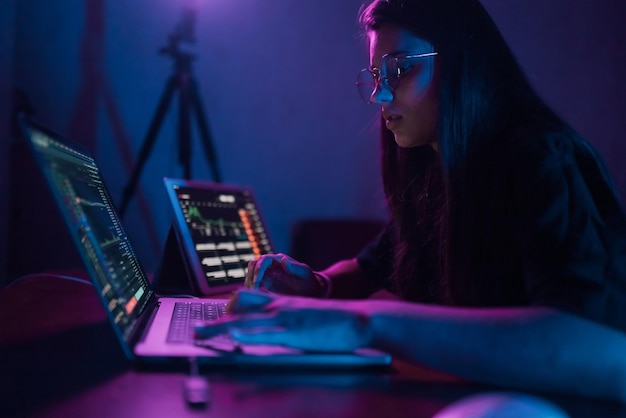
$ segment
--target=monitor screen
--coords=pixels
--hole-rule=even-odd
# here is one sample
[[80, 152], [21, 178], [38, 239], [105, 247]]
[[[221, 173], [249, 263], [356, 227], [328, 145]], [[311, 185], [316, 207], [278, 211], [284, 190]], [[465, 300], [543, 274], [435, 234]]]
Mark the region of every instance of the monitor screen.
[[202, 285], [213, 287], [236, 283], [243, 283], [248, 262], [264, 254], [273, 253], [272, 246], [251, 191], [245, 188], [193, 181], [167, 179], [165, 180], [174, 208], [179, 232], [183, 235], [188, 257], [195, 266], [195, 271], [200, 272]]
[[137, 319], [153, 295], [150, 285], [130, 243], [110, 198], [94, 159], [89, 152], [64, 140], [54, 133], [31, 122], [24, 122], [26, 133], [39, 165], [45, 176], [83, 260], [111, 318], [119, 328], [122, 337], [127, 339], [135, 327]]

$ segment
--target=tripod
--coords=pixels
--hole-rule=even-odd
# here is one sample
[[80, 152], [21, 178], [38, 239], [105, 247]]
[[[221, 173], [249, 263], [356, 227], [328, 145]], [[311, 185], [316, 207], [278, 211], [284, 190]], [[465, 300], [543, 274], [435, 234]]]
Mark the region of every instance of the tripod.
[[120, 216], [123, 216], [136, 188], [143, 167], [149, 156], [158, 134], [161, 124], [170, 104], [175, 91], [178, 90], [179, 95], [178, 112], [178, 161], [183, 167], [185, 179], [191, 178], [191, 112], [195, 114], [206, 158], [211, 170], [213, 178], [217, 183], [221, 182], [216, 156], [211, 140], [208, 124], [204, 116], [204, 109], [197, 91], [197, 84], [191, 72], [191, 63], [194, 57], [190, 54], [180, 50], [179, 43], [184, 40], [194, 40], [191, 28], [193, 23], [193, 10], [183, 16], [183, 21], [169, 38], [169, 44], [159, 50], [161, 54], [170, 55], [174, 60], [174, 72], [169, 78], [156, 110], [141, 148], [138, 159], [132, 171], [130, 179], [123, 191], [123, 197], [119, 209]]

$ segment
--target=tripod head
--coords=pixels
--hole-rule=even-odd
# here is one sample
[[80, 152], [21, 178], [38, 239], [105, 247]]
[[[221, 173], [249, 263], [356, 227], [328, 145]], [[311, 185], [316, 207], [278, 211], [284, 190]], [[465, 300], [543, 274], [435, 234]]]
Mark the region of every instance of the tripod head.
[[187, 63], [193, 59], [194, 55], [190, 52], [190, 48], [181, 48], [181, 44], [194, 44], [196, 41], [195, 32], [196, 10], [192, 8], [185, 8], [183, 12], [181, 19], [175, 27], [173, 32], [168, 37], [168, 44], [158, 50], [161, 55], [168, 55], [174, 59], [177, 63]]

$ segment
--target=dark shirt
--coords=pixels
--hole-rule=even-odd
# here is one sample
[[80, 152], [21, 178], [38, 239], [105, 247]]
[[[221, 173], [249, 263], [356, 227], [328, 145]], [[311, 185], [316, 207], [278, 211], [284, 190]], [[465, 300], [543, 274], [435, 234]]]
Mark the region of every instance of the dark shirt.
[[[493, 168], [498, 177], [490, 182], [490, 196], [484, 196], [490, 205], [495, 205], [496, 216], [480, 221], [489, 242], [493, 242], [487, 255], [473, 249], [472, 257], [479, 260], [481, 279], [477, 280], [477, 301], [471, 306], [548, 306], [569, 312], [626, 331], [626, 217], [605, 167], [595, 151], [572, 132], [559, 132], [521, 135], [507, 146]], [[393, 238], [392, 227], [388, 227], [380, 236], [360, 253], [357, 258], [364, 271], [378, 286], [394, 290], [389, 280], [392, 268], [393, 250]], [[433, 278], [415, 278], [419, 280], [433, 280]], [[442, 303], [431, 299], [430, 303]]]

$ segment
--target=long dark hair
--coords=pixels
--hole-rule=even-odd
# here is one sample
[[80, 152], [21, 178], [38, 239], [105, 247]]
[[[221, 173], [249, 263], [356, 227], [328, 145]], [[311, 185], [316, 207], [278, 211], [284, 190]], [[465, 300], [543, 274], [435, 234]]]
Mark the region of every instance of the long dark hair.
[[[382, 126], [382, 172], [384, 189], [396, 233], [395, 254], [392, 280], [401, 296], [410, 300], [422, 301], [434, 298], [443, 303], [466, 305], [475, 304], [487, 264], [491, 243], [484, 229], [492, 227], [490, 221], [494, 215], [492, 181], [498, 173], [490, 172], [490, 167], [517, 127], [527, 125], [550, 126], [558, 130], [567, 126], [536, 94], [495, 24], [478, 0], [375, 0], [361, 11], [359, 21], [366, 34], [388, 24], [399, 26], [432, 43], [438, 53], [436, 65], [440, 67], [439, 150], [438, 154], [429, 146], [403, 150], [396, 145], [392, 133]], [[426, 289], [426, 280], [416, 280], [418, 272], [432, 276], [437, 285]]]

